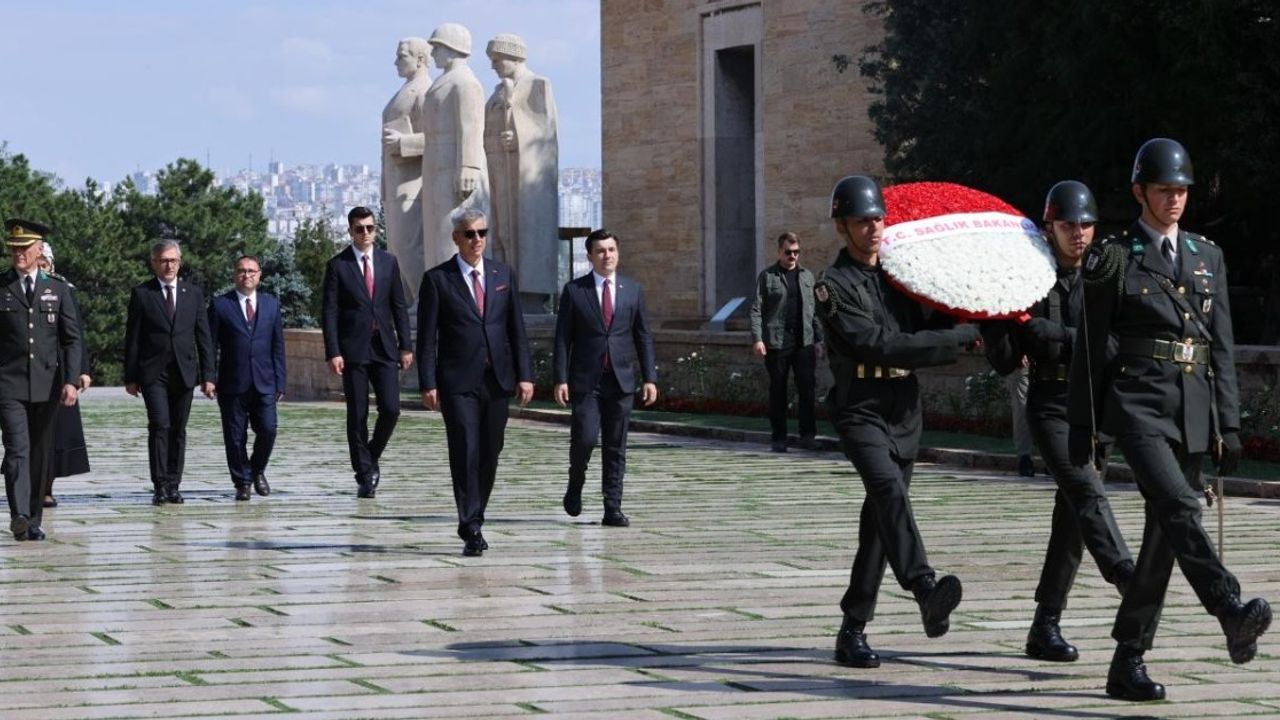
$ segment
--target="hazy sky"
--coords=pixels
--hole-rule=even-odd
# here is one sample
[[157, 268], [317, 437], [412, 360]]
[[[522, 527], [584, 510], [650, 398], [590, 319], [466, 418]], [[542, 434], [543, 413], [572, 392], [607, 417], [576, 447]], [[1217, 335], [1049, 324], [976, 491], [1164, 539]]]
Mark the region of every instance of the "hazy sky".
[[558, 105], [561, 167], [600, 167], [600, 82], [599, 13], [598, 0], [109, 0], [0, 0], [0, 142], [8, 142], [8, 152], [26, 154], [34, 167], [54, 173], [70, 186], [80, 185], [86, 177], [115, 182], [137, 169], [157, 169], [179, 157], [193, 157], [221, 172], [252, 166], [261, 171], [271, 156], [286, 163], [365, 163], [378, 168], [381, 110], [402, 82], [392, 65], [398, 39], [410, 36], [428, 37], [436, 25], [459, 21], [472, 31], [472, 67], [488, 95], [497, 82], [483, 48], [495, 33], [512, 32], [522, 35], [530, 49], [529, 68], [551, 80]]

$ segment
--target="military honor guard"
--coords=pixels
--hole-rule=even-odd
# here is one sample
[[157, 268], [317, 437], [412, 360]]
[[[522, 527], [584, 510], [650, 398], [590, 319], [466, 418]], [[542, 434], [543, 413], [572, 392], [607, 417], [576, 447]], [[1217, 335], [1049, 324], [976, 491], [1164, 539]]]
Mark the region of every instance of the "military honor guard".
[[19, 541], [39, 541], [46, 538], [41, 526], [43, 509], [42, 484], [48, 472], [46, 466], [52, 458], [55, 411], [59, 404], [70, 406], [76, 404], [82, 347], [80, 324], [68, 283], [40, 270], [38, 265], [43, 237], [49, 233], [48, 227], [18, 218], [5, 221], [6, 243], [13, 266], [0, 277], [0, 433], [3, 437], [3, 471], [13, 537]]
[[[1143, 656], [1152, 647], [1175, 559], [1205, 610], [1219, 620], [1232, 663], [1248, 663], [1257, 653], [1257, 640], [1269, 627], [1273, 613], [1265, 599], [1242, 602], [1239, 581], [1226, 569], [1201, 521], [1202, 458], [1210, 452], [1221, 476], [1234, 472], [1241, 454], [1239, 405], [1226, 268], [1221, 248], [1179, 226], [1195, 176], [1186, 148], [1173, 139], [1155, 138], [1140, 146], [1131, 173], [1131, 193], [1141, 208], [1140, 218], [1125, 231], [1092, 247], [1084, 259], [1085, 307], [1082, 326], [1086, 340], [1076, 344], [1071, 366], [1070, 451], [1075, 466], [1088, 461], [1099, 433], [1112, 435], [1132, 470], [1147, 507], [1144, 534], [1134, 576], [1123, 597], [1111, 634], [1117, 643], [1105, 686], [1109, 696], [1141, 702], [1165, 698], [1165, 688], [1148, 677]], [[1116, 340], [1115, 353], [1108, 352], [1108, 337]]]

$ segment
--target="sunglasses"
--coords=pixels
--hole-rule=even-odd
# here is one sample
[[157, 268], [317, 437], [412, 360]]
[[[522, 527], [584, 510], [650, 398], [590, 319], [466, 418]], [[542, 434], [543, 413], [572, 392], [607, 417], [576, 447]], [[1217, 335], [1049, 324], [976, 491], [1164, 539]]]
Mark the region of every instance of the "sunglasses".
[[488, 228], [483, 228], [481, 229], [469, 229], [462, 232], [463, 236], [469, 240], [477, 238], [475, 237], [483, 238], [487, 238]]
[[800, 249], [795, 249], [793, 250], [789, 249], [783, 251], [786, 256], [791, 257], [798, 257], [800, 253]]
[[352, 225], [352, 231], [357, 234], [371, 234], [376, 232], [376, 225]]

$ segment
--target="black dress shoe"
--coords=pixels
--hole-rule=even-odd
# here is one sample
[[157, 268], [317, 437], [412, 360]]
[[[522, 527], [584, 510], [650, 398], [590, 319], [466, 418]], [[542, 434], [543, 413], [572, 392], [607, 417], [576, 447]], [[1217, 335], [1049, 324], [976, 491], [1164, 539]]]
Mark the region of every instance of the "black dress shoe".
[[619, 511], [617, 512], [607, 512], [600, 523], [604, 526], [619, 527], [628, 527], [630, 524], [629, 517]]
[[357, 494], [357, 498], [371, 498], [375, 497], [375, 488], [368, 476], [362, 475], [357, 475], [356, 479], [358, 487]]
[[799, 447], [805, 450], [816, 450], [818, 447], [818, 442], [815, 436], [802, 436], [799, 441]]
[[919, 605], [923, 624], [927, 637], [936, 638], [946, 634], [949, 629], [949, 615], [958, 605], [962, 597], [962, 588], [960, 580], [952, 575], [947, 575], [935, 581], [934, 576], [930, 575], [917, 580], [913, 586], [912, 591]]
[[836, 640], [835, 653], [835, 659], [838, 663], [848, 666], [862, 668], [875, 668], [880, 666], [880, 658], [871, 648], [865, 639], [865, 623], [845, 616]]
[[1236, 664], [1247, 663], [1253, 659], [1257, 651], [1256, 640], [1269, 628], [1272, 618], [1272, 612], [1268, 603], [1260, 598], [1256, 598], [1242, 605], [1238, 597], [1232, 597], [1219, 607], [1216, 613], [1227, 640], [1228, 649], [1232, 662]]
[[184, 499], [179, 489], [179, 482], [170, 482], [166, 484], [165, 495], [165, 501], [171, 504], [184, 504]]
[[10, 528], [16, 541], [26, 541], [28, 530], [30, 526], [30, 521], [28, 516], [22, 515], [16, 515], [11, 520]]
[[1151, 701], [1165, 699], [1165, 688], [1160, 684], [1151, 680], [1147, 675], [1142, 652], [1132, 650], [1121, 646], [1116, 649], [1109, 669], [1105, 693], [1112, 697], [1132, 701]]
[[466, 541], [464, 547], [462, 555], [470, 557], [482, 556], [484, 550], [484, 542], [482, 537], [477, 533]]
[[249, 501], [251, 497], [249, 486], [245, 485], [236, 485], [235, 500], [238, 501]]
[[786, 442], [784, 441], [772, 441], [771, 444], [771, 451], [775, 453], [788, 453]]
[[254, 473], [253, 480], [253, 487], [255, 492], [260, 496], [269, 496], [271, 492], [270, 486], [263, 472]]
[[582, 484], [580, 484], [570, 481], [563, 499], [563, 507], [566, 513], [572, 517], [576, 517], [580, 515], [582, 509], [581, 498]]
[[58, 507], [58, 501], [55, 496], [50, 495], [44, 497], [42, 504], [44, 508], [54, 508]]
[[32, 541], [42, 541], [46, 539], [46, 535], [38, 525], [30, 525], [27, 531], [27, 540]]
[[1035, 473], [1034, 463], [1032, 457], [1029, 455], [1020, 455], [1018, 459], [1018, 474], [1023, 477], [1034, 477]]
[[477, 530], [476, 536], [478, 539], [482, 550], [489, 550], [489, 545], [481, 532]]
[[1078, 649], [1069, 643], [1062, 637], [1059, 626], [1061, 610], [1049, 608], [1042, 604], [1038, 606], [1027, 638], [1025, 650], [1028, 657], [1057, 662], [1071, 662], [1078, 660]]

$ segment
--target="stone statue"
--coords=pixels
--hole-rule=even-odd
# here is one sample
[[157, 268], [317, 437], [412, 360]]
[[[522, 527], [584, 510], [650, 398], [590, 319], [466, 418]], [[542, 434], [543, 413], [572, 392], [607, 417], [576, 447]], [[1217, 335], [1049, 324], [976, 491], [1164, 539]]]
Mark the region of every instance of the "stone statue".
[[430, 46], [423, 38], [405, 38], [398, 43], [395, 62], [396, 71], [406, 81], [388, 103], [383, 112], [382, 192], [385, 220], [385, 238], [391, 252], [397, 256], [406, 291], [412, 304], [426, 267], [426, 256], [423, 245], [423, 212], [421, 199], [424, 140], [421, 124], [422, 97], [432, 83], [428, 73]]
[[484, 119], [484, 101], [483, 88], [467, 64], [471, 49], [471, 38], [468, 30], [460, 24], [447, 23], [436, 28], [429, 39], [432, 60], [443, 72], [425, 93], [422, 104], [421, 124], [424, 135], [424, 149], [422, 159], [423, 195], [422, 199], [424, 242], [427, 266], [431, 267], [450, 258], [457, 251], [452, 239], [452, 214], [463, 208], [472, 206], [489, 213], [489, 197], [483, 137]]
[[[557, 114], [551, 86], [547, 79], [536, 75], [526, 67], [527, 50], [522, 38], [513, 34], [499, 34], [488, 43], [487, 53], [500, 80], [485, 107], [485, 127], [484, 140], [491, 191], [490, 231], [496, 238], [494, 245], [505, 261], [516, 269], [522, 293], [540, 296], [555, 294], [558, 289], [559, 228]], [[528, 305], [541, 304], [535, 298]]]

